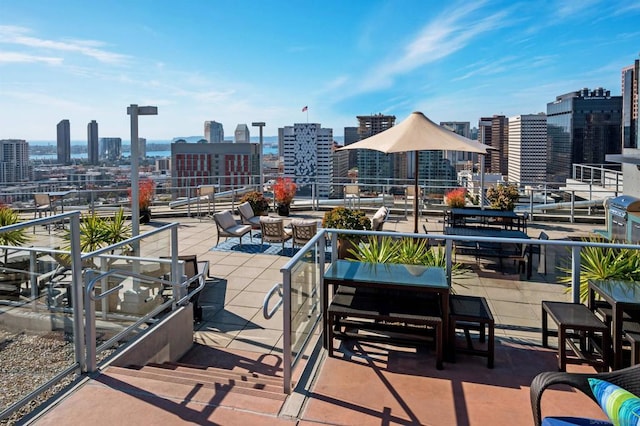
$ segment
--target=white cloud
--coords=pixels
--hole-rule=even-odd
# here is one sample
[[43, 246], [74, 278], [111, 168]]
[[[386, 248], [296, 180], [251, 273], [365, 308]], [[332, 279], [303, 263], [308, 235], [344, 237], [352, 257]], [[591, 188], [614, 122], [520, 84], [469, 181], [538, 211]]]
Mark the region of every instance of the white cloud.
[[49, 51], [67, 52], [78, 53], [93, 58], [102, 63], [117, 64], [124, 62], [128, 56], [112, 52], [102, 49], [104, 43], [93, 40], [70, 40], [64, 41], [48, 40], [30, 36], [30, 30], [24, 27], [10, 26], [0, 26], [0, 43], [10, 44]]
[[6, 52], [0, 51], [0, 64], [3, 63], [45, 63], [51, 65], [59, 65], [63, 62], [63, 58], [51, 57], [39, 56], [15, 52]]

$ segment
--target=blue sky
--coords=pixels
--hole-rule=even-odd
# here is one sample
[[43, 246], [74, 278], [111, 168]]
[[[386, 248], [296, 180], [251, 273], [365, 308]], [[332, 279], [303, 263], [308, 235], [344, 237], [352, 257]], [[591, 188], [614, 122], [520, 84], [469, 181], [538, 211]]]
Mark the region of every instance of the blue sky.
[[100, 136], [129, 138], [128, 104], [158, 105], [159, 116], [140, 117], [140, 137], [161, 139], [202, 134], [205, 119], [223, 123], [226, 137], [232, 137], [236, 124], [266, 121], [264, 135], [276, 135], [278, 127], [308, 121], [302, 107], [308, 105], [308, 120], [332, 128], [335, 136], [342, 136], [344, 126], [357, 126], [356, 116], [379, 113], [395, 115], [399, 123], [413, 111], [422, 111], [434, 121], [470, 121], [475, 127], [480, 117], [496, 114], [513, 115], [543, 112], [555, 96], [586, 87], [603, 87], [620, 96], [620, 68], [632, 64], [640, 53], [640, 1], [565, 0], [526, 2], [503, 1], [441, 2], [426, 0], [274, 1], [172, 0], [100, 1], [0, 0], [0, 139], [56, 140], [55, 126], [62, 118], [71, 120], [72, 140], [86, 140], [86, 123], [97, 119]]

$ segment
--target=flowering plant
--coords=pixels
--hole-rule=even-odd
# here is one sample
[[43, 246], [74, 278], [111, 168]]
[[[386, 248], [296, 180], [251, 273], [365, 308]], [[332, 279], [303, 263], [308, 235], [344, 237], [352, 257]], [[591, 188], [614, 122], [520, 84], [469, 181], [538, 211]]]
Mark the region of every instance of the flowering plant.
[[267, 198], [261, 193], [257, 191], [250, 191], [243, 196], [240, 201], [242, 203], [249, 202], [253, 210], [254, 214], [261, 215], [269, 210], [271, 199]]
[[452, 190], [446, 193], [446, 203], [449, 207], [454, 208], [460, 208], [465, 206], [466, 202], [467, 190], [461, 187]]
[[291, 178], [278, 178], [273, 186], [273, 190], [275, 199], [277, 203], [282, 204], [289, 205], [292, 201], [296, 192], [297, 186]]
[[[139, 182], [139, 208], [141, 211], [145, 210], [149, 210], [149, 208], [153, 199], [156, 185], [154, 180], [149, 179], [144, 179]], [[131, 187], [129, 188], [128, 194], [131, 199], [132, 193]]]

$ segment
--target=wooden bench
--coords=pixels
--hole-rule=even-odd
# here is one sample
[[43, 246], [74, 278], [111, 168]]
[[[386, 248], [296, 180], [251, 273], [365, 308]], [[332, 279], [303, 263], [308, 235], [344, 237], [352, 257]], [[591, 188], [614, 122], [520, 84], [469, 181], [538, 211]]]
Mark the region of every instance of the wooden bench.
[[357, 289], [345, 287], [340, 287], [330, 303], [327, 313], [328, 327], [328, 346], [329, 356], [333, 356], [333, 339], [352, 339], [377, 342], [388, 342], [402, 345], [421, 346], [433, 341], [436, 353], [436, 369], [443, 369], [443, 337], [441, 311], [435, 299], [433, 304], [425, 303], [426, 299], [415, 295], [390, 297], [384, 292], [377, 293], [368, 289]]
[[[495, 322], [486, 300], [484, 297], [461, 295], [451, 295], [449, 301], [450, 301], [449, 324], [449, 339], [451, 360], [455, 362], [455, 356], [456, 352], [464, 353], [487, 357], [487, 368], [493, 368], [494, 364], [494, 348]], [[456, 329], [463, 329], [467, 346], [456, 346]], [[486, 343], [486, 349], [479, 347], [474, 347], [470, 332], [471, 330], [478, 331], [478, 343]]]
[[[582, 304], [564, 302], [542, 301], [542, 347], [548, 347], [548, 336], [557, 334], [558, 340], [558, 359], [559, 371], [566, 371], [566, 363], [586, 363], [596, 368], [606, 369], [609, 365], [608, 358], [610, 343], [610, 330], [588, 307]], [[548, 330], [548, 315], [557, 324], [558, 328], [557, 332]], [[567, 355], [567, 345], [571, 348], [576, 356], [572, 358]], [[596, 341], [595, 333], [601, 334], [601, 342]]]

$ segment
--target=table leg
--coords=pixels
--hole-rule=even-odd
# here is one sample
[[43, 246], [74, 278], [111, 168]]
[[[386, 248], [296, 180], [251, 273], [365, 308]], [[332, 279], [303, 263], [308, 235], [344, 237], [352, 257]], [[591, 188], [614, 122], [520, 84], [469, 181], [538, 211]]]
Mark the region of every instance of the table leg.
[[[450, 341], [449, 328], [450, 327], [449, 320], [449, 291], [443, 291], [441, 294], [442, 323], [442, 329], [441, 336], [442, 340], [440, 343], [444, 349], [447, 357], [454, 351], [454, 348], [449, 346], [454, 342]], [[446, 354], [447, 351], [450, 354]]]
[[322, 314], [323, 334], [323, 346], [326, 350], [329, 346], [329, 340], [328, 320], [327, 316], [328, 306], [328, 284], [325, 280], [322, 290], [321, 297]]
[[612, 306], [613, 313], [612, 326], [612, 334], [613, 360], [613, 369], [616, 370], [622, 368], [622, 353], [621, 346], [623, 315], [623, 310], [617, 306], [619, 305], [615, 303]]

